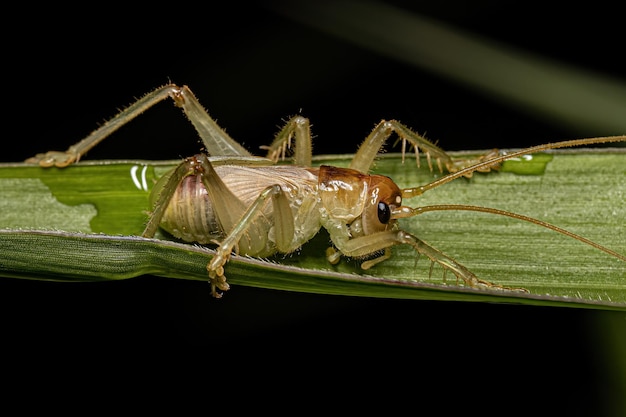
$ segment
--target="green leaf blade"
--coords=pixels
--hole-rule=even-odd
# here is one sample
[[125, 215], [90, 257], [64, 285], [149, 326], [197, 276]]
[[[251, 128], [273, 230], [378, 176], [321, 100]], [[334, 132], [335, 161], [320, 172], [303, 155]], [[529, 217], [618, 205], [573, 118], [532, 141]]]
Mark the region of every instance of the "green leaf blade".
[[[444, 282], [444, 271], [424, 259], [419, 259], [410, 247], [393, 247], [393, 258], [363, 272], [355, 261], [345, 260], [334, 266], [325, 261], [324, 251], [328, 244], [328, 236], [323, 232], [294, 254], [261, 260], [233, 256], [226, 268], [227, 277], [232, 286], [244, 285], [285, 290], [374, 297], [503, 302], [626, 310], [626, 263], [578, 241], [532, 224], [500, 216], [462, 211], [431, 212], [402, 221], [402, 227], [463, 264], [481, 278], [500, 285], [527, 288], [530, 293], [478, 290], [458, 285], [451, 275]], [[108, 163], [81, 164], [61, 170], [47, 170], [20, 164], [0, 165], [0, 230], [1, 276], [33, 279], [83, 281], [125, 279], [148, 274], [182, 279], [207, 280], [205, 265], [213, 252], [197, 245], [169, 241], [161, 234], [155, 239], [138, 238], [147, 219], [149, 193], [141, 184], [141, 171], [145, 165], [145, 182], [149, 189], [159, 175], [172, 166], [172, 162]], [[624, 151], [554, 153], [546, 163], [544, 172], [533, 167], [529, 176], [525, 167], [504, 168], [501, 172], [475, 175], [471, 180], [459, 179], [404, 203], [413, 206], [437, 204], [472, 204], [512, 211], [552, 223], [604, 245], [621, 254], [626, 253], [626, 241], [624, 237], [626, 182]], [[417, 170], [411, 161], [399, 164], [399, 156], [390, 154], [378, 160], [375, 172], [391, 176], [402, 188], [431, 182], [435, 175], [424, 169]], [[317, 158], [318, 163], [349, 164], [349, 156]], [[139, 166], [139, 187], [130, 174], [132, 166]], [[80, 217], [71, 211], [88, 208]], [[29, 193], [20, 194], [29, 183]]]

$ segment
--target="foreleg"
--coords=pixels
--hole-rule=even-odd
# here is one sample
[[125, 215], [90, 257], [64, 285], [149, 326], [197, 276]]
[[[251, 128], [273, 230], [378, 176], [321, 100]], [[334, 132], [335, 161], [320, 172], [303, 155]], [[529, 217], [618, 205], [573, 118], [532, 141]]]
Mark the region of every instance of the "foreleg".
[[350, 168], [358, 170], [364, 173], [368, 173], [372, 166], [375, 159], [390, 136], [395, 133], [399, 136], [402, 142], [402, 154], [405, 155], [407, 143], [412, 146], [415, 152], [417, 165], [420, 166], [420, 150], [425, 153], [430, 171], [433, 171], [433, 159], [441, 173], [444, 168], [449, 172], [455, 172], [463, 168], [488, 159], [498, 154], [496, 150], [488, 152], [487, 154], [476, 159], [454, 159], [450, 156], [442, 149], [421, 135], [414, 132], [405, 125], [395, 120], [384, 120], [377, 124], [361, 145], [351, 163]]
[[507, 288], [482, 280], [477, 277], [469, 270], [442, 252], [434, 248], [410, 233], [400, 230], [390, 230], [350, 239], [334, 239], [333, 241], [337, 247], [338, 251], [328, 252], [327, 255], [330, 261], [336, 261], [339, 253], [345, 256], [352, 257], [362, 257], [379, 251], [383, 251], [382, 255], [376, 258], [364, 261], [360, 266], [364, 269], [368, 269], [381, 261], [390, 257], [389, 248], [395, 245], [406, 244], [414, 248], [420, 255], [424, 255], [429, 258], [431, 262], [439, 264], [445, 269], [450, 271], [458, 278], [464, 281], [466, 285], [476, 288], [488, 288], [518, 290], [520, 289]]

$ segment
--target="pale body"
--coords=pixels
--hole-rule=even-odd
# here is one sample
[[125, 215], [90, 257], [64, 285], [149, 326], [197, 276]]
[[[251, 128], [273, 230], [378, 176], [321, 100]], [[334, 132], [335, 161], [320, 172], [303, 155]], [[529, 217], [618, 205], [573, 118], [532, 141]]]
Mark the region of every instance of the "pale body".
[[[397, 229], [397, 221], [391, 218], [391, 211], [401, 206], [401, 191], [389, 177], [364, 174], [352, 169], [323, 166], [317, 168], [293, 166], [258, 166], [218, 165], [209, 176], [191, 169], [181, 181], [166, 175], [153, 191], [155, 201], [172, 180], [177, 185], [164, 210], [160, 226], [174, 236], [189, 242], [208, 243], [221, 242], [222, 247], [227, 237], [237, 235], [235, 246], [239, 254], [260, 257], [293, 252], [316, 235], [322, 227], [327, 230], [334, 245], [350, 257], [387, 259], [384, 246], [371, 249], [371, 236], [377, 233], [391, 232]], [[205, 158], [202, 154], [189, 158], [192, 167]], [[337, 262], [339, 252], [332, 250], [328, 255], [331, 262]], [[224, 187], [233, 195], [223, 199], [224, 190], [215, 192], [218, 187]], [[245, 211], [254, 214], [243, 220]], [[271, 205], [267, 200], [274, 196]]]

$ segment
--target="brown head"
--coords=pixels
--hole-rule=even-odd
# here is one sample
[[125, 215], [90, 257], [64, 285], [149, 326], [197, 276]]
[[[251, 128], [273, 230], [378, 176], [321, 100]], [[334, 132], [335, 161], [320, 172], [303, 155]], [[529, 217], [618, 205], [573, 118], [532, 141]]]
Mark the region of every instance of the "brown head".
[[353, 237], [370, 234], [386, 230], [392, 227], [396, 220], [391, 218], [392, 210], [402, 205], [402, 191], [389, 177], [378, 175], [368, 175], [352, 169], [327, 166], [320, 166], [319, 171], [319, 180], [318, 185], [320, 197], [323, 205], [331, 217], [342, 220], [349, 225]]

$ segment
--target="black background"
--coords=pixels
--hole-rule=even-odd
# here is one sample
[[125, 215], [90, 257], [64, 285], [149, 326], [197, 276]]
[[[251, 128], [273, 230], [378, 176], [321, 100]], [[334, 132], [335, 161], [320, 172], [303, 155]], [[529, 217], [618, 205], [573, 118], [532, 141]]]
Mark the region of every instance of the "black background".
[[[203, 104], [228, 132], [252, 151], [269, 142], [286, 117], [299, 113], [312, 119], [315, 153], [352, 152], [380, 118], [396, 118], [439, 141], [445, 149], [472, 149], [518, 147], [586, 135], [501, 102], [436, 75], [374, 53], [289, 20], [268, 9], [250, 3], [214, 6], [202, 11], [189, 4], [147, 7], [132, 13], [118, 4], [102, 4], [98, 7], [63, 9], [63, 5], [37, 6], [36, 10], [12, 10], [7, 14], [21, 29], [4, 32], [4, 93], [5, 161], [19, 161], [45, 149], [65, 149], [135, 98], [168, 81], [189, 85]], [[595, 336], [601, 313], [553, 308], [443, 302], [385, 300], [290, 293], [234, 286], [222, 300], [211, 299], [207, 283], [142, 277], [121, 282], [66, 284], [0, 279], [0, 308], [4, 346], [37, 346], [43, 351], [56, 345], [84, 352], [106, 346], [113, 348], [146, 347], [145, 352], [184, 350], [201, 362], [243, 364], [256, 372], [260, 363], [285, 377], [292, 371], [307, 378], [322, 377], [326, 384], [367, 387], [389, 386], [381, 397], [404, 405], [390, 386], [410, 381], [434, 386], [454, 397], [462, 391], [479, 400], [492, 397], [516, 402], [531, 394], [534, 401], [552, 404], [564, 414], [583, 415], [590, 410], [603, 411], [612, 377]], [[623, 34], [619, 14], [598, 5], [577, 9], [570, 3], [567, 10], [531, 7], [525, 2], [441, 2], [434, 4], [395, 4], [522, 50], [538, 53], [560, 62], [624, 79], [618, 62]], [[193, 154], [200, 148], [193, 130], [172, 103], [161, 104], [86, 155], [90, 159], [120, 158], [171, 159]], [[405, 392], [403, 397], [419, 407], [420, 397]], [[264, 372], [251, 379], [264, 385]], [[531, 388], [523, 383], [527, 375], [534, 381]]]

